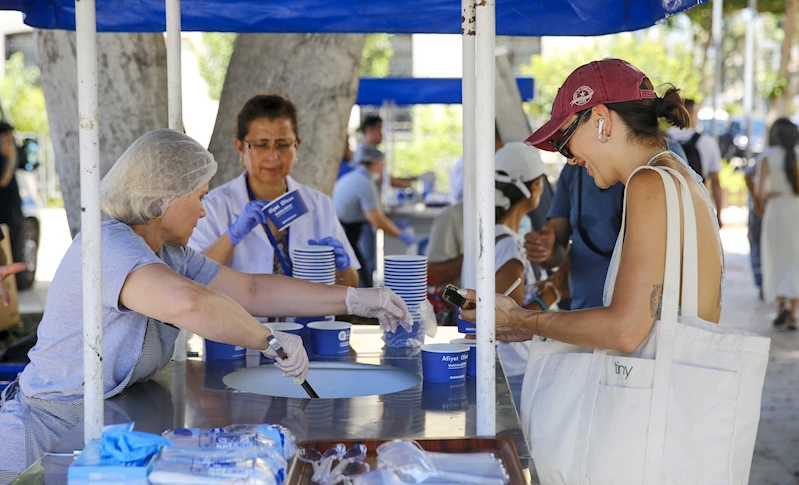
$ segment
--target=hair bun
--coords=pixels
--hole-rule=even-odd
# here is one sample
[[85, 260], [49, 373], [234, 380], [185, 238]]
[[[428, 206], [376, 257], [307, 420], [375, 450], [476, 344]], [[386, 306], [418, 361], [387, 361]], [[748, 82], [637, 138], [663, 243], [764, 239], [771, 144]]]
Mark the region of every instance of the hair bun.
[[658, 96], [655, 100], [655, 110], [657, 118], [662, 118], [667, 116], [668, 112], [666, 104], [664, 98]]

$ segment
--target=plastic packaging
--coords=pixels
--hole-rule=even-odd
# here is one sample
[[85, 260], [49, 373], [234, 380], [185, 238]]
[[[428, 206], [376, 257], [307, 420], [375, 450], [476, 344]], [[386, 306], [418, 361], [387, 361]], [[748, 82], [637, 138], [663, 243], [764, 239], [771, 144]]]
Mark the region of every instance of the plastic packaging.
[[329, 448], [324, 454], [313, 448], [301, 448], [297, 454], [299, 460], [311, 464], [314, 470], [312, 481], [321, 485], [333, 485], [366, 473], [370, 471], [369, 465], [364, 462], [367, 451], [366, 446], [358, 443], [347, 450], [344, 444], [339, 443]]
[[[509, 479], [500, 462], [497, 467], [486, 464], [485, 458], [481, 459], [480, 467], [476, 467], [466, 460], [455, 458], [444, 458], [441, 453], [433, 457], [413, 441], [396, 440], [384, 443], [377, 448], [378, 456], [377, 465], [378, 469], [391, 471], [398, 475], [403, 482], [414, 483], [432, 483], [446, 481], [465, 484], [484, 485], [506, 485]], [[438, 469], [437, 464], [444, 464], [444, 469]], [[456, 466], [458, 471], [449, 471]], [[500, 468], [501, 472], [497, 472], [494, 468]]]
[[274, 448], [287, 460], [291, 459], [296, 452], [296, 440], [291, 431], [279, 425], [266, 424], [258, 425], [234, 425], [223, 428], [200, 429], [196, 428], [179, 428], [165, 432], [162, 436], [173, 443], [176, 448], [193, 448], [207, 450], [230, 450], [254, 448]]

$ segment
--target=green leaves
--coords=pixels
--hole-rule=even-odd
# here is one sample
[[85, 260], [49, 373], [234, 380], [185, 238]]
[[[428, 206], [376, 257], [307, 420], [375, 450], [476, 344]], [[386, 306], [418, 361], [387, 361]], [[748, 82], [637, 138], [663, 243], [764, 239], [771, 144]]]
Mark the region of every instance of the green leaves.
[[49, 133], [44, 94], [38, 82], [40, 72], [38, 67], [24, 67], [24, 55], [20, 52], [16, 52], [5, 63], [5, 74], [0, 80], [0, 96], [12, 119], [12, 123], [18, 132]]

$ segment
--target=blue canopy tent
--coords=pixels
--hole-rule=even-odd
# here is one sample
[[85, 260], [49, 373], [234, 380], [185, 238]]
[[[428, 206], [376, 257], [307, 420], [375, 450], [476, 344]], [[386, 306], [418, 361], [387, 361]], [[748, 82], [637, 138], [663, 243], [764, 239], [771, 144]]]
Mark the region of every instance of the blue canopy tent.
[[[384, 101], [391, 100], [395, 106], [405, 106], [421, 104], [462, 104], [462, 82], [461, 78], [360, 78], [356, 105], [382, 105]], [[516, 82], [523, 101], [532, 100], [534, 95], [534, 82], [532, 78], [517, 78]]]
[[[180, 120], [180, 30], [255, 33], [418, 33], [463, 34], [464, 86], [464, 130], [471, 136], [464, 136], [464, 155], [468, 183], [473, 182], [477, 224], [471, 229], [480, 230], [478, 255], [476, 231], [467, 236], [466, 259], [477, 261], [476, 286], [480, 308], [477, 329], [478, 357], [477, 397], [479, 402], [476, 425], [477, 435], [494, 435], [494, 356], [490, 350], [494, 338], [493, 201], [492, 163], [477, 164], [476, 159], [493, 160], [493, 139], [488, 139], [494, 123], [494, 75], [495, 35], [598, 35], [642, 29], [699, 4], [706, 0], [407, 0], [338, 0], [120, 0], [0, 0], [0, 9], [23, 11], [26, 24], [35, 28], [77, 30], [79, 117], [83, 246], [84, 330], [84, 440], [99, 437], [103, 421], [102, 352], [102, 323], [100, 281], [99, 144], [97, 125], [97, 32], [169, 32], [167, 41], [170, 100], [170, 123]], [[473, 209], [468, 209], [469, 221], [475, 220]]]
[[[461, 0], [413, 0], [407, 1], [385, 0], [341, 0], [333, 2], [329, 0], [183, 0], [180, 5], [182, 30], [251, 33], [418, 33], [461, 34]], [[599, 35], [641, 29], [699, 4], [703, 0], [575, 0], [565, 1], [543, 0], [496, 0], [496, 34], [501, 35], [542, 36]], [[97, 31], [102, 32], [162, 32], [166, 30], [164, 0], [97, 0]], [[35, 28], [75, 30], [75, 0], [0, 0], [0, 9], [22, 11], [25, 15], [25, 23]]]

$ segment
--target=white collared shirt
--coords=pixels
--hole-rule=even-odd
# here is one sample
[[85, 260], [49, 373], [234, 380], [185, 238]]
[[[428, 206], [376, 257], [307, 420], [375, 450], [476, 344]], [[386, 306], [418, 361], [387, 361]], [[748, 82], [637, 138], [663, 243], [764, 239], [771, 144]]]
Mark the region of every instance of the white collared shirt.
[[[341, 225], [336, 215], [332, 200], [325, 194], [297, 182], [289, 175], [286, 180], [289, 193], [297, 189], [310, 212], [289, 226], [289, 249], [308, 244], [309, 239], [319, 240], [325, 237], [332, 237], [338, 240], [346, 249], [350, 257], [352, 267], [357, 270], [360, 265]], [[246, 171], [233, 180], [212, 190], [204, 199], [206, 216], [199, 220], [188, 245], [197, 252], [203, 252], [212, 246], [238, 218], [249, 201], [246, 185]], [[231, 269], [250, 274], [272, 274], [274, 265], [274, 250], [263, 227], [256, 227], [237, 245], [228, 265]]]

